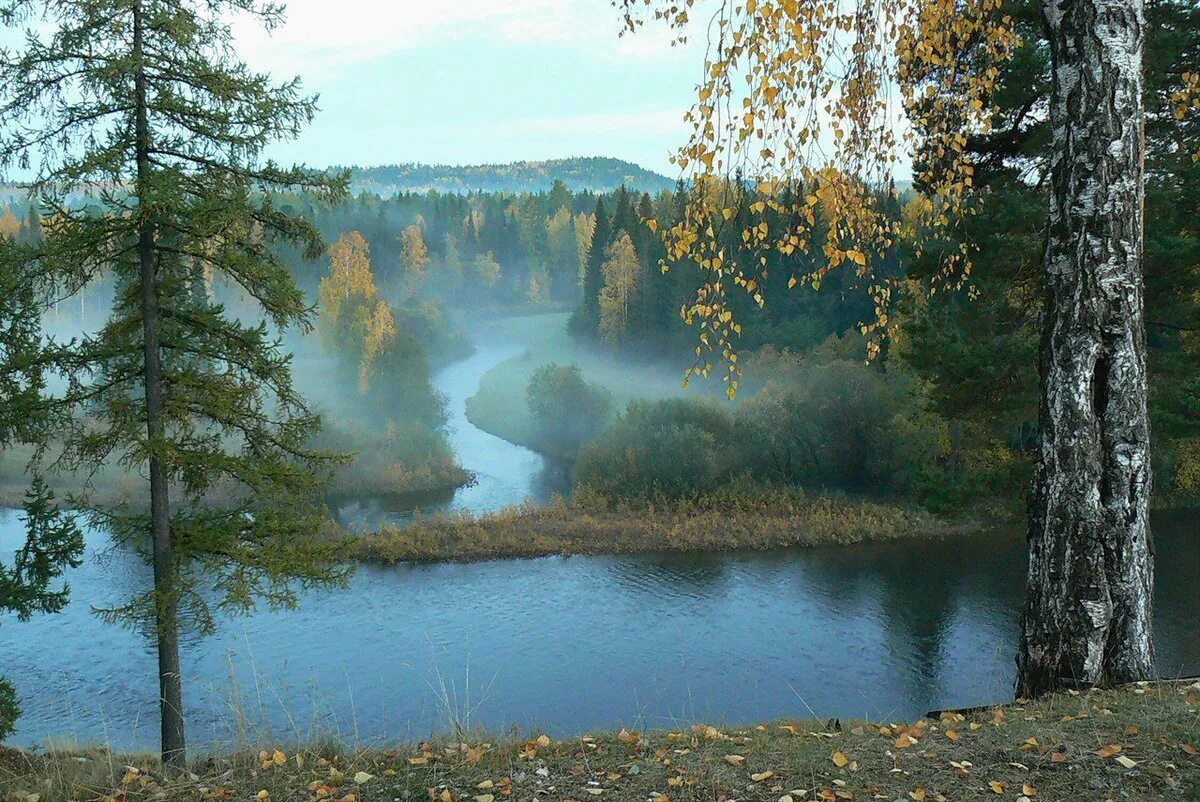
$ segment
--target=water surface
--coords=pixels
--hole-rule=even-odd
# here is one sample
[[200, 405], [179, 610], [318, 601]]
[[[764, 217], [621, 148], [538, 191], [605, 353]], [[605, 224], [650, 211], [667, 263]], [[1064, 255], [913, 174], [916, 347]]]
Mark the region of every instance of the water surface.
[[[1010, 698], [1025, 555], [1019, 535], [983, 533], [962, 538], [732, 555], [593, 556], [360, 569], [346, 591], [311, 594], [294, 611], [269, 611], [224, 623], [217, 637], [186, 642], [183, 653], [188, 724], [195, 743], [227, 743], [240, 737], [235, 709], [252, 730], [266, 725], [280, 737], [333, 733], [366, 742], [424, 736], [447, 727], [446, 697], [455, 712], [489, 728], [536, 725], [562, 735], [619, 725], [670, 725], [678, 721], [747, 721], [809, 714], [907, 719], [934, 708], [995, 702]], [[145, 636], [96, 621], [88, 606], [121, 600], [150, 583], [149, 571], [131, 553], [104, 551], [105, 538], [91, 532], [87, 562], [70, 575], [74, 601], [63, 614], [0, 626], [0, 671], [17, 684], [25, 711], [15, 742], [29, 744], [58, 735], [128, 747], [153, 745], [157, 735], [154, 655]], [[1164, 675], [1193, 674], [1200, 670], [1199, 515], [1155, 516], [1158, 562], [1156, 632], [1159, 666]], [[11, 511], [0, 516], [0, 547], [6, 559], [19, 542], [19, 524]]]
[[[791, 716], [911, 718], [931, 709], [998, 702], [1010, 698], [1026, 557], [1019, 533], [998, 531], [948, 539], [740, 554], [559, 557], [479, 563], [360, 568], [346, 591], [309, 594], [297, 608], [223, 622], [216, 637], [186, 640], [182, 652], [186, 711], [192, 743], [217, 745], [333, 734], [362, 742], [425, 737], [462, 718], [494, 730], [511, 725], [538, 726], [560, 735], [623, 725], [668, 726], [680, 721], [741, 722]], [[119, 603], [150, 586], [151, 572], [133, 553], [110, 547], [103, 533], [91, 531], [85, 564], [69, 573], [73, 601], [63, 613], [22, 623], [0, 618], [0, 672], [17, 685], [24, 710], [14, 742], [27, 745], [54, 739], [108, 743], [118, 748], [153, 747], [158, 736], [155, 656], [147, 636], [99, 622], [91, 607]], [[546, 499], [562, 478], [535, 453], [480, 431], [466, 420], [464, 406], [484, 372], [520, 350], [520, 345], [481, 345], [472, 357], [438, 372], [434, 381], [448, 399], [450, 442], [477, 482], [426, 508], [487, 511], [528, 498]], [[1200, 513], [1155, 516], [1157, 550], [1156, 633], [1159, 669], [1167, 675], [1200, 673]], [[369, 501], [342, 506], [342, 519], [361, 526], [410, 515]], [[0, 510], [0, 558], [9, 560], [24, 536], [16, 512]]]

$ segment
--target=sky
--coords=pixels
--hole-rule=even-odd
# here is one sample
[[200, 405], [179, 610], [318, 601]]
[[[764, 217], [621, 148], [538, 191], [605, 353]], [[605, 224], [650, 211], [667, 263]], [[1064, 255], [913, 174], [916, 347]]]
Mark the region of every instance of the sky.
[[586, 156], [616, 156], [676, 178], [668, 157], [688, 134], [682, 115], [692, 103], [705, 58], [702, 44], [672, 47], [667, 30], [650, 26], [621, 38], [622, 16], [607, 0], [289, 0], [285, 25], [269, 34], [247, 19], [236, 20], [235, 31], [242, 59], [282, 80], [299, 74], [308, 92], [319, 94], [320, 114], [298, 140], [277, 147], [271, 155], [312, 165], [403, 163], [473, 164]]

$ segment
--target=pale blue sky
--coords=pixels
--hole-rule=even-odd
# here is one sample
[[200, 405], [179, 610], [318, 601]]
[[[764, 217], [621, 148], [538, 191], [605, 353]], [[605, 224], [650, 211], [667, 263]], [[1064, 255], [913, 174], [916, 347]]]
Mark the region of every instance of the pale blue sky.
[[309, 90], [320, 93], [321, 114], [299, 141], [276, 149], [275, 156], [319, 166], [336, 163], [378, 164], [409, 161], [460, 164], [581, 156], [615, 156], [676, 177], [667, 157], [688, 133], [681, 116], [690, 104], [703, 64], [703, 47], [671, 48], [667, 31], [650, 28], [622, 39], [620, 13], [604, 0], [290, 0], [287, 26], [269, 35], [241, 23], [236, 27], [243, 58], [281, 78], [299, 73]]

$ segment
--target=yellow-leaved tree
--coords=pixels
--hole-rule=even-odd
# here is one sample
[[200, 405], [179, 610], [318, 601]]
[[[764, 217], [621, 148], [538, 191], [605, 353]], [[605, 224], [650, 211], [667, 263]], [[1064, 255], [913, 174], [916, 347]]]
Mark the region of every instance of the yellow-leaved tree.
[[[956, 224], [978, 207], [968, 137], [990, 128], [1000, 66], [1018, 42], [1001, 0], [615, 0], [631, 32], [652, 19], [668, 24], [682, 40], [700, 23], [709, 45], [695, 104], [687, 115], [692, 133], [673, 158], [689, 188], [682, 218], [661, 232], [668, 254], [663, 267], [693, 264], [701, 270], [696, 295], [683, 313], [699, 330], [697, 373], [712, 371], [713, 352], [723, 359], [731, 396], [737, 388], [736, 339], [742, 328], [726, 299], [734, 287], [761, 303], [768, 253], [797, 254], [813, 250], [818, 223], [822, 234], [816, 266], [789, 280], [819, 286], [827, 271], [847, 268], [875, 301], [875, 318], [861, 322], [873, 353], [897, 324], [888, 311], [896, 286], [879, 268], [905, 222], [922, 237], [915, 247], [941, 255], [942, 268], [924, 291], [962, 290], [970, 281], [971, 248], [954, 235]], [[1151, 629], [1152, 568], [1149, 529], [1150, 472], [1142, 265], [1144, 0], [1044, 0], [1043, 13], [1052, 68], [1049, 113], [1052, 145], [1045, 267], [1039, 438], [1029, 510], [1029, 570], [1018, 663], [1017, 691], [1030, 697], [1055, 689], [1144, 679], [1154, 674]], [[902, 221], [884, 211], [894, 172], [910, 163], [919, 198]], [[727, 253], [724, 227], [736, 225], [743, 248]], [[1192, 108], [1191, 92], [1176, 99], [1181, 114]]]
[[319, 282], [320, 315], [319, 319], [321, 339], [327, 348], [347, 351], [357, 355], [359, 392], [364, 394], [369, 386], [372, 368], [378, 356], [396, 335], [395, 321], [388, 305], [379, 295], [372, 275], [369, 245], [358, 231], [352, 231], [341, 235], [329, 249], [331, 273]]
[[404, 271], [404, 288], [407, 293], [415, 293], [424, 281], [427, 268], [430, 262], [428, 249], [424, 241], [421, 227], [414, 224], [406, 227], [401, 233], [401, 260]]
[[636, 249], [628, 233], [621, 232], [620, 236], [605, 250], [605, 260], [602, 265], [604, 284], [599, 297], [600, 314], [599, 327], [600, 334], [606, 341], [615, 344], [620, 342], [627, 330], [630, 306], [641, 269], [637, 257]]

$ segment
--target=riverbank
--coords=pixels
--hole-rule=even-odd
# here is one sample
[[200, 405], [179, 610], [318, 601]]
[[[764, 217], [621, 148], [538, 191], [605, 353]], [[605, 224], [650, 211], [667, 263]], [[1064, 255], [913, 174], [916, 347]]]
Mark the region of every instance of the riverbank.
[[975, 519], [945, 519], [916, 508], [863, 499], [817, 496], [793, 487], [753, 489], [724, 489], [695, 499], [613, 503], [582, 492], [569, 501], [557, 497], [545, 506], [523, 504], [484, 514], [445, 514], [419, 516], [406, 526], [388, 525], [357, 539], [357, 555], [363, 561], [391, 564], [404, 561], [465, 561], [560, 554], [618, 554], [684, 551], [707, 552], [752, 550], [954, 535], [978, 530], [981, 524]]
[[1187, 800], [1200, 796], [1200, 682], [1144, 683], [1114, 691], [1058, 694], [1038, 701], [948, 713], [914, 722], [782, 721], [741, 728], [699, 723], [643, 733], [629, 729], [556, 741], [536, 734], [498, 737], [461, 729], [451, 738], [398, 746], [259, 744], [232, 753], [203, 756], [192, 765], [193, 774], [174, 781], [163, 778], [153, 757], [100, 750], [38, 754], [0, 749], [0, 797], [7, 802], [64, 802], [81, 799], [142, 800], [231, 799], [264, 802], [288, 800], [491, 802], [498, 800], [635, 800], [639, 802], [832, 802], [875, 799], [926, 802], [953, 800]]
[[491, 324], [488, 336], [526, 344], [524, 350], [489, 369], [480, 379], [478, 387], [466, 401], [466, 416], [472, 424], [493, 435], [555, 458], [574, 458], [574, 453], [567, 453], [539, 436], [526, 401], [526, 390], [530, 377], [539, 368], [552, 363], [562, 366], [578, 365], [586, 381], [608, 391], [613, 398], [612, 413], [616, 414], [635, 398], [654, 400], [684, 395], [695, 397], [720, 393], [724, 388], [717, 381], [694, 378], [686, 389], [681, 386], [687, 362], [683, 356], [676, 360], [638, 360], [627, 354], [617, 359], [610, 350], [582, 343], [572, 338], [567, 331], [568, 313], [553, 313], [506, 318]]

